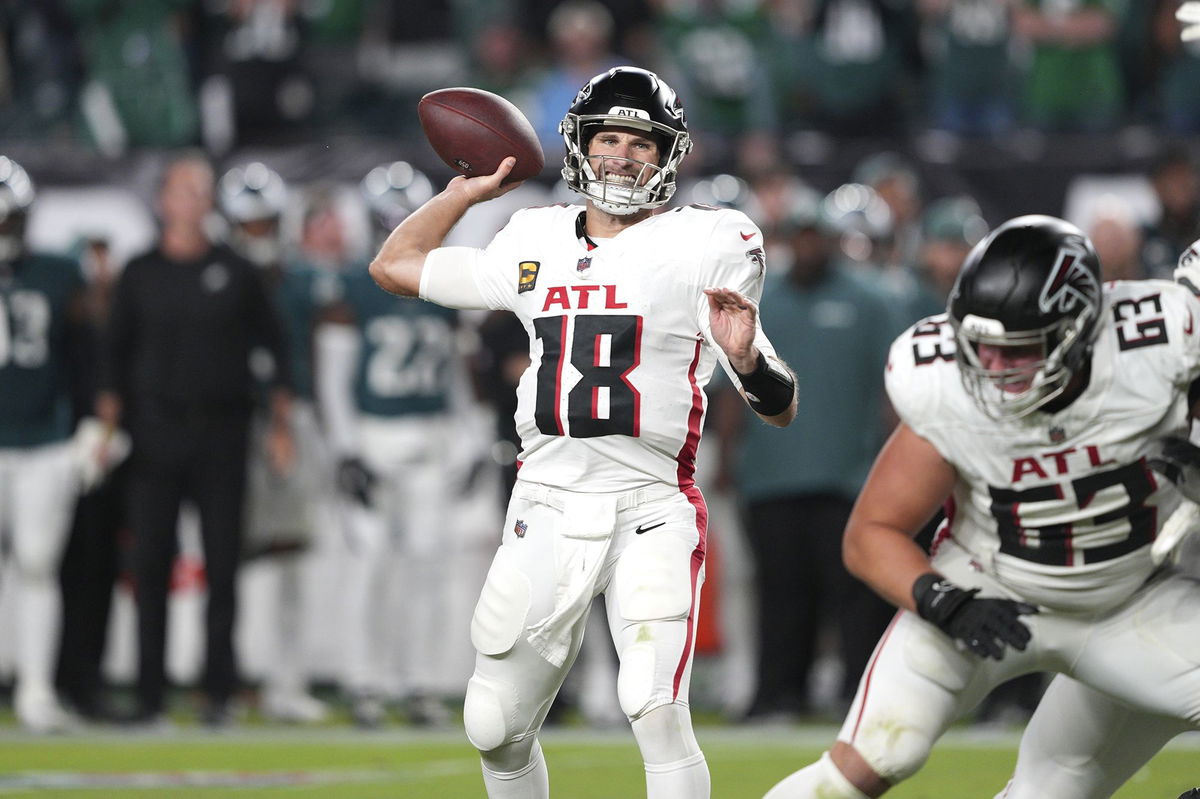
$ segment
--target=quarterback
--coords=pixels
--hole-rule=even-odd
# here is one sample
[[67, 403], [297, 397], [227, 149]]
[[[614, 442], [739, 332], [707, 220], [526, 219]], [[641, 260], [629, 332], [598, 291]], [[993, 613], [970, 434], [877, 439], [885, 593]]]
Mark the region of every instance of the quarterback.
[[710, 795], [708, 768], [690, 725], [688, 694], [699, 592], [703, 579], [708, 509], [692, 475], [707, 402], [702, 389], [719, 361], [763, 420], [785, 426], [795, 415], [795, 380], [758, 325], [756, 302], [761, 292], [764, 267], [762, 233], [743, 213], [692, 205], [658, 213], [674, 192], [676, 172], [691, 146], [681, 105], [673, 91], [652, 72], [620, 66], [597, 76], [582, 88], [560, 125], [567, 151], [562, 178], [587, 204], [519, 210], [485, 250], [439, 246], [470, 205], [505, 194], [501, 182], [515, 163], [508, 158], [491, 177], [459, 178], [394, 229], [371, 266], [372, 276], [387, 291], [461, 309], [504, 309], [517, 315], [529, 335], [531, 363], [519, 383], [516, 422], [522, 441], [519, 476], [508, 509], [502, 540], [479, 599], [470, 634], [478, 655], [463, 709], [467, 735], [482, 755], [483, 778], [490, 799], [532, 799], [549, 796], [547, 769], [536, 737], [547, 711], [577, 653], [592, 598], [604, 594], [610, 630], [620, 661], [617, 692], [643, 756], [649, 799], [701, 799]]
[[[1200, 655], [1193, 626], [1200, 611], [1200, 587], [1157, 556], [1152, 543], [1181, 498], [1173, 482], [1149, 467], [1163, 456], [1163, 439], [1188, 435], [1192, 391], [1200, 374], [1200, 304], [1184, 286], [1164, 281], [1101, 282], [1100, 264], [1090, 242], [1077, 228], [1050, 216], [1026, 216], [1007, 221], [968, 254], [945, 313], [916, 323], [893, 344], [886, 373], [887, 390], [902, 421], [878, 458], [845, 529], [844, 556], [849, 569], [901, 609], [873, 654], [836, 743], [817, 762], [789, 776], [768, 792], [767, 799], [877, 797], [921, 767], [939, 736], [993, 687], [1020, 674], [1048, 671], [1072, 677], [1089, 694], [1117, 699], [1084, 723], [1085, 709], [1073, 710], [1081, 751], [1120, 727], [1131, 713], [1160, 718], [1170, 732], [1200, 726]], [[1166, 739], [1160, 735], [1128, 752], [1101, 753], [1115, 762], [1081, 762], [1081, 769], [1021, 768], [1003, 795], [1009, 799], [1081, 799], [1111, 795], [1113, 774], [1125, 774]], [[942, 504], [948, 516], [928, 557], [910, 538]], [[1052, 784], [1031, 777], [1036, 772], [1061, 777]], [[1020, 757], [1035, 757], [1026, 738]]]

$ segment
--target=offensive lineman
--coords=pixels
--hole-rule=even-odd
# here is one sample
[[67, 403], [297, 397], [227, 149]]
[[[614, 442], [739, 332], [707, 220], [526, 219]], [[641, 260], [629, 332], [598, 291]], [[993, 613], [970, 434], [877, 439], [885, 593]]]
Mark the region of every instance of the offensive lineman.
[[[1162, 281], [1101, 282], [1100, 265], [1091, 244], [1077, 228], [1049, 216], [1010, 219], [978, 244], [966, 259], [945, 313], [916, 323], [893, 344], [886, 377], [888, 393], [903, 421], [877, 459], [845, 531], [844, 553], [848, 568], [901, 610], [877, 646], [837, 740], [819, 761], [791, 775], [768, 792], [767, 799], [877, 797], [921, 768], [935, 740], [994, 686], [1020, 674], [1047, 670], [1075, 678], [1087, 696], [1106, 694], [1119, 700], [1081, 725], [1087, 707], [1063, 708], [1082, 749], [1120, 729], [1130, 715], [1155, 716], [1176, 731], [1200, 725], [1200, 683], [1194, 622], [1200, 611], [1200, 585], [1154, 558], [1151, 545], [1180, 496], [1168, 480], [1149, 469], [1167, 436], [1185, 436], [1191, 419], [1189, 394], [1200, 374], [1200, 303], [1180, 285]], [[1164, 737], [1125, 751], [1107, 749], [1055, 781], [1031, 778], [1019, 765], [1006, 799], [1082, 799], [1111, 795], [1132, 764], [1150, 756]], [[910, 538], [944, 501], [948, 517], [928, 558]], [[1027, 734], [1020, 757], [1030, 756]]]
[[395, 229], [370, 267], [383, 289], [457, 308], [511, 310], [529, 333], [531, 362], [518, 385], [517, 426], [522, 438], [521, 466], [506, 518], [503, 539], [484, 586], [470, 631], [478, 654], [463, 710], [467, 736], [482, 753], [483, 780], [490, 799], [537, 799], [549, 796], [547, 768], [536, 738], [547, 709], [577, 653], [592, 598], [604, 593], [611, 632], [619, 657], [618, 695], [643, 755], [649, 799], [696, 799], [710, 794], [708, 769], [692, 730], [687, 702], [699, 592], [703, 580], [707, 510], [692, 475], [707, 401], [702, 390], [719, 359], [763, 420], [782, 427], [795, 417], [795, 381], [758, 325], [756, 309], [764, 268], [761, 232], [741, 212], [691, 205], [656, 214], [674, 192], [676, 171], [691, 146], [681, 105], [673, 91], [652, 72], [621, 66], [594, 77], [579, 93], [559, 126], [567, 147], [563, 178], [588, 204], [519, 210], [485, 250], [439, 246], [470, 205], [500, 196], [512, 187], [500, 185], [515, 163], [510, 157], [491, 176], [456, 179]]

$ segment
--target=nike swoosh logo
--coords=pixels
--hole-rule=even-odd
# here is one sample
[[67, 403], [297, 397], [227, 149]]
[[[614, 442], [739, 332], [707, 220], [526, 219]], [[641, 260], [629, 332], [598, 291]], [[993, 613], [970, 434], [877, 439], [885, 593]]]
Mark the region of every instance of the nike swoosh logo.
[[638, 526], [635, 530], [635, 534], [642, 534], [648, 531], [656, 528], [665, 525], [665, 522], [660, 522], [660, 523], [649, 525], [644, 525]]
[[750, 234], [739, 232], [744, 241], [747, 241], [754, 237], [755, 233], [754, 232], [748, 233]]

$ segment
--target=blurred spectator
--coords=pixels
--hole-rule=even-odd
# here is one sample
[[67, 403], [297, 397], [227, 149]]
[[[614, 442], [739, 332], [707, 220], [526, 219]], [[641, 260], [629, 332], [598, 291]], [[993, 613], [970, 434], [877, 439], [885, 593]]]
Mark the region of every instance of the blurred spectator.
[[191, 153], [174, 157], [165, 168], [156, 199], [162, 234], [153, 249], [128, 263], [119, 280], [113, 304], [107, 365], [97, 403], [98, 416], [111, 427], [124, 422], [133, 437], [130, 513], [134, 544], [133, 567], [138, 615], [138, 721], [156, 722], [165, 711], [167, 604], [181, 501], [191, 500], [199, 511], [207, 588], [203, 722], [221, 726], [232, 721], [230, 702], [239, 683], [232, 635], [237, 611], [236, 579], [242, 544], [247, 445], [255, 386], [249, 359], [255, 346], [266, 346], [276, 365], [271, 394], [271, 462], [282, 472], [291, 460], [289, 361], [284, 334], [256, 266], [206, 236], [205, 221], [213, 209], [214, 175], [205, 157]]
[[465, 50], [460, 45], [455, 27], [454, 4], [439, 0], [373, 0], [368, 6], [362, 30], [364, 34], [358, 56], [360, 75], [370, 90], [359, 98], [353, 112], [370, 130], [393, 136], [397, 131], [415, 133], [419, 130], [413, 108], [422, 95], [434, 89], [464, 84], [469, 73]]
[[79, 100], [89, 135], [101, 153], [114, 158], [130, 147], [171, 147], [196, 143], [199, 131], [196, 98], [185, 53], [184, 22], [193, 0], [64, 0], [75, 18], [82, 46], [85, 82]]
[[1168, 147], [1151, 164], [1148, 174], [1159, 206], [1159, 217], [1143, 226], [1143, 239], [1142, 258], [1147, 276], [1154, 278], [1171, 279], [1178, 255], [1200, 236], [1200, 170], [1185, 147]]
[[687, 102], [689, 128], [705, 163], [714, 167], [745, 139], [766, 137], [768, 142], [778, 132], [778, 116], [767, 66], [760, 56], [761, 44], [769, 35], [769, 21], [762, 6], [729, 0], [660, 0], [657, 11], [656, 28], [669, 60], [663, 71]]
[[1042, 130], [1059, 132], [1103, 132], [1113, 128], [1123, 108], [1124, 92], [1116, 43], [1118, 15], [1123, 0], [1015, 0], [1013, 7], [1013, 28], [1016, 35], [1031, 47], [1030, 59], [1024, 78], [1024, 116], [1028, 123]]
[[69, 133], [78, 81], [79, 57], [71, 20], [60, 0], [24, 0], [0, 4], [0, 135], [24, 138], [61, 138]]
[[[401, 302], [379, 289], [363, 264], [343, 274], [342, 318], [333, 318], [318, 332], [319, 397], [337, 464], [337, 478], [346, 506], [352, 557], [345, 585], [346, 678], [354, 721], [361, 727], [377, 727], [384, 719], [384, 700], [401, 692], [410, 722], [439, 726], [449, 721], [449, 713], [435, 693], [450, 641], [442, 628], [450, 592], [448, 553], [451, 544], [443, 518], [452, 494], [448, 472], [452, 438], [456, 431], [451, 412], [455, 377], [462, 377], [456, 348], [457, 312], [426, 302]], [[406, 162], [396, 162], [374, 168], [361, 182], [378, 244], [408, 214], [433, 196], [430, 180]], [[407, 684], [396, 686], [396, 671]]]
[[562, 118], [562, 109], [570, 106], [579, 90], [595, 75], [620, 64], [620, 59], [611, 50], [614, 28], [612, 14], [596, 0], [564, 0], [550, 15], [547, 26], [551, 55], [550, 65], [535, 83], [528, 114], [546, 154], [562, 152], [562, 137], [557, 128]]
[[923, 19], [923, 38], [928, 66], [925, 78], [929, 119], [933, 127], [968, 136], [997, 136], [1009, 130], [1013, 122], [1013, 70], [1009, 52], [1010, 33], [1008, 4], [994, 0], [917, 0], [917, 8]]
[[1102, 198], [1098, 209], [1087, 231], [1101, 263], [1105, 280], [1141, 280], [1147, 277], [1141, 256], [1142, 248], [1142, 231], [1139, 222], [1127, 203], [1114, 195]]
[[79, 344], [78, 326], [84, 322], [83, 279], [77, 262], [28, 250], [25, 238], [27, 218], [35, 197], [34, 185], [24, 169], [6, 156], [0, 156], [0, 529], [7, 530], [17, 606], [17, 629], [10, 633], [17, 641], [15, 713], [23, 727], [36, 733], [60, 732], [72, 726], [72, 719], [62, 708], [54, 692], [55, 647], [58, 643], [62, 609], [57, 573], [71, 527], [71, 516], [80, 483], [71, 440], [71, 381], [72, 349]]
[[[661, 0], [603, 0], [603, 5], [613, 20], [614, 48], [635, 63], [647, 62], [661, 55], [658, 49], [656, 32], [653, 23], [653, 9]], [[539, 41], [545, 36], [550, 19], [564, 0], [504, 0], [515, 5], [515, 18], [532, 40]], [[494, 6], [498, 0], [481, 0]]]
[[[56, 679], [62, 698], [85, 718], [99, 720], [114, 718], [115, 708], [105, 689], [101, 668], [105, 654], [114, 587], [120, 570], [123, 534], [127, 532], [125, 506], [128, 466], [122, 463], [111, 475], [80, 495], [60, 572], [63, 601], [63, 623]], [[113, 289], [118, 275], [112, 260], [108, 238], [100, 234], [91, 234], [82, 241], [81, 266], [88, 282], [84, 326], [88, 347], [71, 365], [76, 389], [73, 404], [77, 422], [93, 413], [97, 380], [95, 352], [108, 321]]]
[[858, 183], [847, 183], [831, 191], [821, 203], [821, 228], [835, 241], [834, 256], [842, 265], [856, 269], [893, 297], [892, 310], [896, 317], [897, 331], [920, 318], [944, 310], [944, 304], [933, 297], [917, 278], [908, 264], [897, 264], [892, 257], [895, 246], [893, 217], [889, 206], [871, 187]]
[[530, 95], [532, 76], [531, 43], [517, 25], [506, 22], [499, 22], [484, 27], [479, 33], [472, 52], [473, 86], [500, 94], [521, 108], [528, 108], [532, 104]]
[[976, 201], [969, 196], [962, 195], [939, 199], [928, 206], [922, 217], [922, 241], [916, 269], [935, 296], [944, 303], [953, 288], [964, 260], [972, 247], [988, 233], [988, 226]]
[[300, 13], [300, 0], [206, 0], [206, 21], [207, 69], [202, 93], [204, 138], [211, 152], [224, 152], [233, 144], [274, 143], [296, 139], [307, 131], [301, 124], [311, 116], [315, 102], [315, 86], [307, 73], [304, 30]]
[[[249, 451], [246, 529], [243, 549], [246, 559], [262, 559], [271, 572], [274, 595], [267, 600], [267, 609], [274, 614], [270, 628], [276, 634], [274, 656], [267, 661], [259, 704], [265, 716], [285, 722], [316, 723], [327, 717], [327, 707], [308, 692], [304, 667], [305, 554], [317, 536], [317, 504], [323, 486], [332, 482], [332, 471], [321, 470], [320, 435], [313, 404], [312, 365], [312, 338], [321, 307], [333, 300], [333, 275], [287, 262], [282, 223], [289, 193], [282, 177], [259, 161], [227, 171], [218, 183], [219, 206], [230, 227], [230, 247], [257, 266], [282, 317], [292, 368], [292, 437], [296, 444], [294, 461], [285, 472], [272, 467], [264, 440], [270, 435], [270, 417], [262, 407], [256, 415]], [[258, 377], [269, 384], [275, 367], [268, 356]]]
[[368, 0], [322, 0], [318, 2], [300, 2], [299, 7], [306, 44], [304, 49], [303, 64], [315, 90], [314, 123], [324, 129], [342, 124], [350, 114], [357, 94], [361, 91], [358, 72], [358, 49], [363, 36], [368, 4]]
[[731, 449], [722, 460], [733, 468], [755, 564], [759, 627], [758, 686], [747, 716], [753, 720], [809, 712], [809, 681], [821, 631], [828, 626], [836, 630], [843, 672], [837, 698], [848, 704], [870, 654], [892, 615], [888, 605], [845, 571], [840, 554], [841, 533], [868, 466], [886, 434], [882, 382], [887, 350], [897, 331], [886, 294], [877, 289], [868, 275], [847, 268], [836, 258], [837, 233], [821, 226], [820, 196], [812, 191], [799, 195], [784, 228], [792, 254], [786, 271], [769, 274], [760, 309], [762, 324], [772, 332], [780, 356], [795, 370], [800, 385], [809, 387], [807, 409], [787, 428], [777, 431], [748, 418], [735, 402], [722, 403], [722, 442]]
[[1174, 0], [1159, 0], [1154, 12], [1152, 32], [1153, 47], [1161, 60], [1158, 86], [1163, 122], [1167, 130], [1180, 134], [1194, 134], [1200, 132], [1200, 41], [1183, 42], [1180, 38], [1180, 23], [1174, 16], [1179, 4]]
[[895, 152], [883, 151], [864, 158], [853, 170], [851, 181], [871, 187], [887, 205], [891, 212], [892, 233], [890, 250], [879, 258], [882, 265], [888, 267], [912, 265], [920, 245], [921, 228], [920, 221], [922, 206], [919, 175], [912, 164]]
[[794, 204], [801, 201], [801, 196], [812, 191], [806, 183], [795, 175], [785, 162], [776, 161], [746, 174], [752, 196], [743, 210], [758, 224], [763, 234], [768, 263], [774, 268], [786, 266], [786, 259], [790, 258], [790, 246], [787, 241], [787, 222]]
[[783, 65], [776, 79], [786, 93], [782, 100], [784, 128], [807, 127], [826, 131], [838, 136], [886, 136], [899, 134], [908, 129], [913, 75], [919, 62], [916, 16], [911, 4], [876, 0], [785, 0], [776, 7], [777, 24], [773, 26]]

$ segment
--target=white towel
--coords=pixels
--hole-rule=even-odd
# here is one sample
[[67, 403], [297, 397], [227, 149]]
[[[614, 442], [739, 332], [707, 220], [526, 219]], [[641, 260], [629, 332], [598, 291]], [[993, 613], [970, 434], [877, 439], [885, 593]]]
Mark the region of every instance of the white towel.
[[561, 668], [570, 650], [571, 629], [587, 610], [596, 593], [596, 583], [608, 553], [616, 521], [617, 496], [574, 495], [563, 493], [558, 495], [562, 506], [555, 541], [556, 572], [558, 577], [555, 593], [555, 608], [548, 616], [527, 628], [529, 642], [552, 665]]

